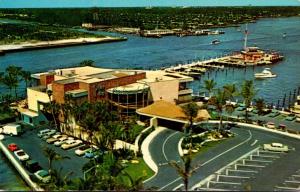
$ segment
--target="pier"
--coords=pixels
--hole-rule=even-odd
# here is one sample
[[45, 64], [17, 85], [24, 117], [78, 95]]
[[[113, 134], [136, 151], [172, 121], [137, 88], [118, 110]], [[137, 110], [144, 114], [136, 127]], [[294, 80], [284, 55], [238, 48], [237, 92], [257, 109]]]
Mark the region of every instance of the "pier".
[[[277, 52], [273, 52], [267, 53], [261, 50], [256, 47], [247, 47], [247, 48], [239, 53], [237, 53], [217, 58], [213, 58], [208, 60], [202, 61], [195, 61], [191, 63], [184, 64], [180, 64], [176, 66], [173, 66], [163, 69], [167, 72], [184, 72], [188, 71], [203, 72], [207, 69], [224, 69], [224, 67], [230, 67], [243, 68], [252, 66], [270, 65], [282, 60], [284, 57], [278, 53]], [[205, 70], [201, 70], [201, 68], [205, 69]]]

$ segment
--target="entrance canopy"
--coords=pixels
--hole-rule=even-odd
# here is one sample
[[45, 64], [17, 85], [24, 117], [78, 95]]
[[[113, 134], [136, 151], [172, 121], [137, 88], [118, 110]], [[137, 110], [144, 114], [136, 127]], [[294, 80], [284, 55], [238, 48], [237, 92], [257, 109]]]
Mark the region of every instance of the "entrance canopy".
[[[163, 119], [180, 122], [185, 123], [186, 123], [188, 119], [186, 115], [184, 113], [181, 107], [169, 102], [162, 100], [158, 101], [156, 101], [152, 104], [146, 107], [138, 109], [136, 112], [138, 113], [136, 114], [152, 117], [157, 117]], [[198, 111], [198, 116], [194, 119], [195, 123], [202, 121], [208, 120], [210, 117], [209, 113], [207, 112], [208, 111], [203, 109]]]

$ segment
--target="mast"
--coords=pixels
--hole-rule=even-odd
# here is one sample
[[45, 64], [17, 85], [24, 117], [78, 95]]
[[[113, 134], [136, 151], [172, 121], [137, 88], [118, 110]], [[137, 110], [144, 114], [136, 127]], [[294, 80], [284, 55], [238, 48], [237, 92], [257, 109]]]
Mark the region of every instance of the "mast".
[[247, 46], [248, 32], [248, 23], [246, 23], [245, 33], [244, 44], [244, 49], [246, 52]]

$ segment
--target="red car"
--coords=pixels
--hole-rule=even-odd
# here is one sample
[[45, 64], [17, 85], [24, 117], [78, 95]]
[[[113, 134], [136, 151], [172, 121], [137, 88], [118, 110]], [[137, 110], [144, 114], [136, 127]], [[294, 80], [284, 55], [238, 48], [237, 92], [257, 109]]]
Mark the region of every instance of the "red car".
[[13, 152], [17, 150], [18, 150], [18, 146], [14, 143], [12, 143], [8, 145], [8, 149]]

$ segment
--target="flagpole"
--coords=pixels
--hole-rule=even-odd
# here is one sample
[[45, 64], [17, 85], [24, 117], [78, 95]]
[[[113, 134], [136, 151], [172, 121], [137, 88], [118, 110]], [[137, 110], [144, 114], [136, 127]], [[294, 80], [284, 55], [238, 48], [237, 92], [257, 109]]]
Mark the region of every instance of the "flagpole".
[[245, 33], [244, 46], [244, 47], [245, 52], [247, 48], [247, 44], [248, 30], [248, 23], [246, 23]]

